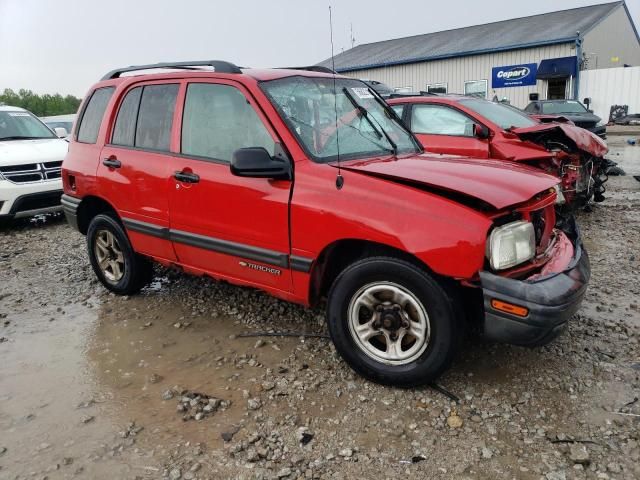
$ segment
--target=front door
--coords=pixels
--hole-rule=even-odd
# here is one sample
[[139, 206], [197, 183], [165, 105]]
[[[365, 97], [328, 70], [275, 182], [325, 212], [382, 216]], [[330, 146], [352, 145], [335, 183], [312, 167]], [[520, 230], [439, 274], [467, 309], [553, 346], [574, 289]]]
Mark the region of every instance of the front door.
[[289, 252], [288, 202], [292, 185], [290, 181], [237, 177], [230, 173], [230, 162], [234, 151], [241, 148], [264, 147], [270, 154], [275, 155], [277, 138], [251, 95], [240, 84], [222, 81], [187, 82], [180, 96], [178, 117], [182, 119], [179, 152], [171, 161], [169, 189], [171, 236], [179, 262], [189, 267], [243, 283], [274, 288], [283, 291], [291, 291], [291, 277], [288, 265]]
[[426, 151], [441, 154], [463, 155], [475, 158], [489, 158], [489, 140], [477, 138], [474, 133], [474, 121], [467, 115], [449, 106], [432, 104], [414, 104], [410, 112], [407, 112], [405, 118], [409, 116], [410, 128], [419, 139]]

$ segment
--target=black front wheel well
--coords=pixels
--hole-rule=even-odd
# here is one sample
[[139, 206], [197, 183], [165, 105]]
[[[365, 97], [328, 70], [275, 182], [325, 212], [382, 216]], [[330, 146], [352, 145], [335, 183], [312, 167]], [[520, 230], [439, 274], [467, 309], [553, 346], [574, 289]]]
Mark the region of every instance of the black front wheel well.
[[333, 243], [325, 247], [314, 263], [311, 274], [309, 297], [310, 305], [317, 305], [327, 294], [337, 276], [348, 266], [359, 260], [372, 257], [390, 257], [406, 261], [427, 272], [443, 286], [448, 290], [459, 285], [450, 279], [437, 275], [420, 259], [408, 252], [383, 244], [364, 240], [350, 239], [344, 239]]

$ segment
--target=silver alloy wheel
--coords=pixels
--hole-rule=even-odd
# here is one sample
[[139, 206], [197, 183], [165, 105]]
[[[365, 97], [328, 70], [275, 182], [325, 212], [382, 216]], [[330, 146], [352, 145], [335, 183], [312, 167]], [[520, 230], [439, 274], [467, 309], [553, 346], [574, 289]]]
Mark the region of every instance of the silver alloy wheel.
[[423, 305], [414, 294], [400, 285], [390, 282], [376, 282], [365, 285], [355, 293], [350, 302], [348, 309], [349, 330], [357, 346], [369, 357], [379, 362], [390, 365], [404, 365], [412, 362], [421, 356], [428, 346], [430, 338], [430, 323], [428, 315]]
[[125, 268], [124, 256], [120, 246], [116, 238], [111, 231], [103, 229], [96, 232], [94, 243], [94, 250], [98, 265], [106, 280], [113, 284], [115, 284], [120, 281], [124, 274]]

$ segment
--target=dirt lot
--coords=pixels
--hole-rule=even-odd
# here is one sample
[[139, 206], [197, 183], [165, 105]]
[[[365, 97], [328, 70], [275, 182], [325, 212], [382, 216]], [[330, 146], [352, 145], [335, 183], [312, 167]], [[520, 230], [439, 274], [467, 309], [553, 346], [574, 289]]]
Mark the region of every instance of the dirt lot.
[[324, 337], [241, 337], [242, 333], [281, 332], [325, 333], [323, 310], [308, 311], [257, 292], [159, 270], [153, 285], [134, 298], [119, 298], [107, 293], [94, 278], [86, 258], [84, 238], [59, 219], [39, 224], [27, 222], [0, 232], [0, 479], [125, 478], [215, 479], [222, 478], [464, 478], [568, 479], [573, 478], [640, 478], [640, 184], [631, 177], [611, 178], [609, 200], [579, 218], [592, 262], [593, 279], [583, 307], [573, 320], [568, 333], [547, 347], [532, 350], [485, 343], [469, 338], [460, 359], [439, 383], [461, 400], [456, 403], [434, 389], [398, 390], [375, 385], [353, 375]]

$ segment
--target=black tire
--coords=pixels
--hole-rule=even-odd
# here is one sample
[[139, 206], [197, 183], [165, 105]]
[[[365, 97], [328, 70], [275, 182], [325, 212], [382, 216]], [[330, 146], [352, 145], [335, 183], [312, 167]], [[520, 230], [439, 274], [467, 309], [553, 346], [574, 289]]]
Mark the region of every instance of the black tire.
[[[151, 281], [153, 271], [152, 264], [148, 259], [134, 252], [127, 235], [122, 226], [112, 214], [99, 214], [92, 219], [87, 230], [87, 244], [90, 263], [96, 275], [102, 284], [109, 290], [120, 295], [128, 295], [136, 293]], [[121, 251], [124, 265], [121, 278], [110, 280], [99, 266], [96, 250], [96, 236], [105, 232], [111, 233], [117, 241]]]
[[[358, 373], [369, 380], [386, 385], [408, 388], [426, 384], [433, 382], [449, 367], [457, 352], [464, 334], [463, 319], [457, 314], [450, 296], [446, 292], [426, 271], [409, 262], [390, 257], [375, 257], [358, 261], [349, 266], [336, 278], [329, 292], [327, 310], [327, 319], [329, 332], [336, 349], [345, 361]], [[425, 350], [409, 363], [390, 365], [377, 360], [366, 353], [349, 327], [349, 304], [362, 288], [376, 282], [391, 282], [410, 292], [422, 305], [427, 314], [430, 331], [430, 337]]]

